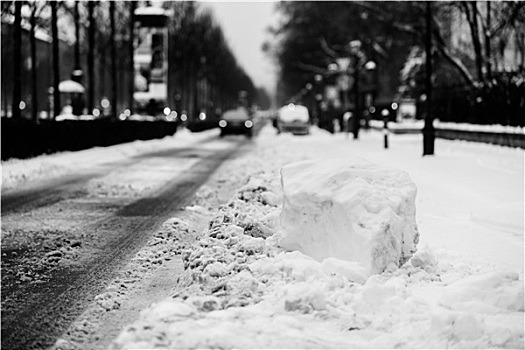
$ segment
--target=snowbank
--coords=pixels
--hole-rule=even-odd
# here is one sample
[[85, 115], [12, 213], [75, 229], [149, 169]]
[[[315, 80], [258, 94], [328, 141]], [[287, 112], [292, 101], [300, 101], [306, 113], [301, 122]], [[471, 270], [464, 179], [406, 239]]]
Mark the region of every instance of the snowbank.
[[[1, 190], [6, 191], [18, 188], [32, 182], [40, 180], [49, 180], [80, 171], [90, 171], [121, 160], [125, 157], [129, 157], [156, 151], [174, 143], [180, 147], [189, 146], [203, 141], [217, 134], [217, 130], [211, 130], [195, 134], [186, 129], [180, 129], [175, 136], [167, 136], [162, 139], [144, 141], [140, 140], [108, 147], [96, 147], [76, 152], [60, 152], [48, 155], [42, 155], [29, 159], [11, 159], [1, 162], [2, 174]], [[124, 182], [114, 176], [108, 176], [107, 179], [113, 178], [114, 182]], [[118, 192], [121, 185], [113, 192]]]
[[[435, 120], [433, 125], [437, 129], [442, 129], [457, 130], [473, 132], [501, 133], [508, 134], [525, 134], [525, 128], [518, 126], [508, 126], [496, 124], [487, 125], [463, 123], [445, 122]], [[405, 129], [421, 130], [424, 126], [424, 120], [404, 120], [399, 122], [392, 122], [388, 123], [388, 128], [393, 130], [398, 129]], [[383, 128], [385, 122], [381, 120], [369, 120], [369, 126], [377, 128]]]
[[387, 268], [398, 268], [414, 255], [419, 238], [415, 214], [416, 187], [406, 172], [383, 168], [361, 159], [342, 158], [305, 161], [290, 164], [282, 168], [281, 172], [284, 200], [281, 221], [282, 228], [279, 245], [288, 250], [298, 250], [320, 261], [330, 258], [335, 258], [358, 263], [357, 268], [365, 269], [369, 274], [384, 272]]
[[[427, 243], [417, 251], [409, 262], [397, 269], [370, 276], [362, 273], [363, 268], [356, 263], [332, 257], [319, 261], [299, 251], [285, 251], [277, 245], [280, 228], [281, 194], [277, 174], [262, 172], [252, 174], [229, 202], [221, 206], [200, 239], [183, 251], [185, 271], [178, 280], [172, 296], [142, 311], [139, 319], [124, 329], [114, 341], [113, 349], [149, 348], [523, 348], [523, 276], [515, 273], [470, 266], [453, 266], [444, 261], [439, 264], [431, 247]], [[400, 185], [395, 186], [400, 193], [415, 195], [415, 189], [404, 173]], [[394, 198], [393, 191], [375, 194], [386, 203]], [[311, 179], [292, 183], [298, 187], [309, 184]], [[371, 165], [375, 177], [386, 181], [386, 177], [377, 176], [376, 166]], [[255, 158], [238, 165], [242, 169]], [[380, 207], [386, 212], [392, 209], [384, 204]], [[378, 218], [368, 217], [369, 221], [377, 223]]]

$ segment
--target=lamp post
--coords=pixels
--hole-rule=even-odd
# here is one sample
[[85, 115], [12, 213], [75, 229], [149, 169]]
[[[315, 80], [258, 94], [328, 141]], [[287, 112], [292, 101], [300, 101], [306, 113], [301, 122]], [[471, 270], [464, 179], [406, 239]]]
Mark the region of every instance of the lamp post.
[[311, 83], [307, 83], [305, 86], [306, 92], [306, 103], [309, 110], [311, 111], [313, 108], [312, 90], [313, 86]]
[[353, 133], [354, 139], [358, 139], [360, 124], [361, 115], [360, 108], [360, 100], [359, 95], [360, 97], [359, 86], [359, 70], [358, 63], [356, 62], [354, 71], [355, 77], [354, 76], [355, 84], [354, 82], [355, 100], [354, 104], [355, 106], [355, 111]]
[[369, 59], [364, 65], [365, 70], [367, 74], [367, 92], [365, 96], [365, 102], [364, 109], [366, 110], [367, 116], [365, 120], [365, 129], [369, 129], [370, 110], [373, 105], [375, 101], [375, 97], [377, 90], [377, 65], [375, 61]]
[[359, 135], [360, 122], [361, 118], [361, 114], [359, 82], [359, 73], [360, 67], [359, 67], [362, 55], [361, 48], [362, 44], [360, 40], [354, 40], [349, 43], [350, 53], [354, 61], [354, 103], [355, 109], [354, 114], [353, 133], [354, 139], [358, 139]]
[[317, 122], [316, 120], [317, 124], [321, 118], [321, 108], [320, 104], [323, 98], [323, 96], [321, 90], [321, 84], [323, 80], [323, 76], [321, 74], [317, 74], [314, 76], [315, 86], [315, 100], [316, 116]]

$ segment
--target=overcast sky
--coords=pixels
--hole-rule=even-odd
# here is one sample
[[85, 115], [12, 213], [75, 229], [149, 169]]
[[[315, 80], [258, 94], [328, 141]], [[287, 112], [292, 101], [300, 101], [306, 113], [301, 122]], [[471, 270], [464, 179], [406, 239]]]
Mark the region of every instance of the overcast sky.
[[261, 47], [265, 40], [271, 39], [271, 35], [267, 33], [267, 27], [277, 22], [278, 15], [274, 10], [276, 3], [268, 1], [266, 2], [202, 2], [202, 6], [213, 9], [214, 17], [223, 29], [225, 35], [239, 63], [245, 70], [256, 86], [263, 86], [269, 91], [274, 92], [276, 83], [275, 72], [275, 68], [271, 62], [270, 58], [263, 53]]

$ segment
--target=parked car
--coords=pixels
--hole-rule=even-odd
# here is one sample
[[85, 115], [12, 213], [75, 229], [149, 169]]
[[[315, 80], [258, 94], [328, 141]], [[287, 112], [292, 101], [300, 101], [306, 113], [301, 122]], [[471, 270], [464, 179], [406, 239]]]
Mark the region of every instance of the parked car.
[[236, 109], [228, 110], [222, 114], [219, 124], [221, 131], [220, 136], [222, 137], [229, 134], [243, 134], [250, 138], [253, 134], [254, 122], [251, 115], [249, 114], [247, 109], [243, 107], [239, 107]]
[[306, 135], [310, 133], [310, 118], [308, 109], [304, 106], [291, 103], [279, 109], [278, 113], [277, 122], [277, 127], [279, 132], [290, 132], [296, 135]]

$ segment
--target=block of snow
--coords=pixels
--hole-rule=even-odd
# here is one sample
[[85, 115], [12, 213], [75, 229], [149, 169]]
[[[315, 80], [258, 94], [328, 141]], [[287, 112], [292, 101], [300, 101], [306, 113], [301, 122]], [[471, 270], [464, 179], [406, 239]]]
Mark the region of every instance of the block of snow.
[[331, 257], [358, 263], [369, 273], [381, 273], [388, 267], [400, 266], [410, 259], [416, 250], [419, 237], [415, 215], [416, 186], [405, 171], [383, 168], [361, 159], [344, 159], [304, 160], [303, 161], [286, 165], [281, 170], [281, 181], [283, 189], [283, 208], [281, 214], [281, 231], [279, 235], [279, 245], [287, 250], [297, 250], [320, 261]]

